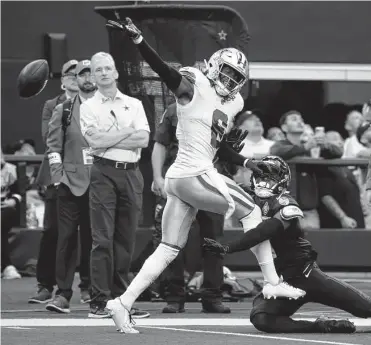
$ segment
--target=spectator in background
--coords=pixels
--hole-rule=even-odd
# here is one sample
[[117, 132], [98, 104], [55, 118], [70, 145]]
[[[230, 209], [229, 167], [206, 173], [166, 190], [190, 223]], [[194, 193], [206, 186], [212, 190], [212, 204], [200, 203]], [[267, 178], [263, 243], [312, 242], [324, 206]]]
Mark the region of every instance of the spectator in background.
[[[135, 241], [135, 235], [142, 206], [143, 178], [138, 163], [141, 156], [141, 149], [148, 146], [150, 129], [142, 103], [138, 100], [123, 94], [117, 88], [118, 71], [111, 55], [100, 51], [91, 58], [91, 71], [98, 89], [93, 97], [84, 102], [80, 107], [80, 120], [82, 133], [93, 150], [94, 159], [91, 170], [90, 193], [90, 211], [93, 244], [91, 254], [91, 297], [89, 318], [106, 318], [110, 317], [109, 313], [105, 310], [106, 302], [110, 299], [121, 295], [130, 283], [129, 272]], [[150, 313], [133, 309], [131, 314], [135, 317], [148, 317]]]
[[[351, 171], [347, 167], [335, 166], [329, 166], [328, 171], [318, 177], [319, 189], [320, 196], [322, 203], [321, 207], [319, 208], [321, 217], [321, 226], [324, 228], [365, 228], [365, 223], [360, 198], [360, 191], [356, 180]], [[338, 147], [342, 150], [344, 143], [343, 139], [339, 133], [334, 131], [330, 131], [326, 133], [326, 141]]]
[[362, 123], [364, 122], [364, 118], [362, 114], [356, 110], [352, 110], [347, 114], [345, 123], [344, 128], [348, 133], [348, 137], [344, 143], [344, 149], [343, 158], [357, 158], [359, 153], [363, 151], [364, 147], [362, 146], [357, 138], [357, 130]]
[[[325, 134], [319, 134], [313, 137], [309, 137], [305, 144], [302, 143], [302, 136], [304, 132], [305, 126], [302, 116], [298, 111], [292, 110], [283, 115], [280, 119], [280, 125], [282, 130], [286, 136], [285, 140], [276, 142], [271, 148], [271, 154], [279, 156], [286, 160], [296, 157], [311, 157], [310, 150], [315, 147], [320, 147], [321, 151], [320, 153], [322, 158], [338, 158], [342, 155], [342, 150], [331, 144], [325, 142]], [[321, 227], [317, 209], [319, 205], [318, 185], [317, 184], [316, 169], [298, 165], [297, 168], [297, 199], [301, 208], [304, 213], [304, 217], [301, 221], [301, 225], [304, 229], [309, 228], [317, 229]]]
[[[46, 305], [47, 310], [63, 313], [70, 313], [69, 303], [72, 297], [72, 287], [76, 270], [78, 247], [78, 233], [80, 237], [81, 251], [80, 266], [90, 268], [91, 234], [89, 208], [89, 194], [88, 189], [90, 181], [90, 169], [92, 162], [92, 158], [89, 154], [89, 145], [82, 135], [80, 125], [80, 105], [86, 100], [93, 96], [96, 88], [91, 79], [90, 66], [90, 60], [83, 60], [78, 63], [75, 70], [79, 91], [78, 95], [54, 108], [52, 117], [49, 123], [49, 131], [47, 139], [48, 154], [52, 183], [57, 186], [58, 224], [58, 236], [56, 256], [56, 280], [58, 289], [53, 300]], [[88, 269], [85, 276], [81, 276], [80, 288], [81, 292], [81, 303], [90, 303], [90, 297], [89, 293], [90, 283]]]
[[274, 142], [263, 137], [264, 131], [263, 125], [260, 118], [262, 114], [257, 110], [250, 111], [246, 111], [239, 115], [236, 120], [234, 126], [244, 131], [248, 130], [248, 136], [243, 140], [244, 146], [240, 154], [247, 158], [261, 158], [267, 155], [270, 151], [270, 149]]
[[[263, 137], [264, 131], [263, 125], [260, 118], [262, 114], [257, 110], [250, 111], [246, 111], [238, 115], [235, 121], [234, 126], [244, 131], [248, 131], [248, 136], [243, 140], [244, 146], [242, 150], [241, 150], [240, 154], [247, 158], [254, 158], [258, 159], [263, 157], [269, 154], [271, 148], [274, 142]], [[248, 186], [250, 182], [251, 170], [247, 169], [243, 167], [236, 167], [237, 171], [233, 178], [237, 183], [241, 183]]]
[[2, 279], [18, 279], [22, 277], [11, 262], [9, 247], [9, 238], [8, 238], [10, 230], [17, 224], [18, 207], [21, 200], [21, 197], [18, 192], [17, 185], [17, 179], [16, 166], [4, 161], [3, 153], [1, 148], [1, 223], [1, 263]]
[[[58, 229], [57, 222], [57, 192], [55, 186], [51, 183], [49, 163], [46, 152], [37, 177], [36, 182], [41, 188], [46, 188], [45, 193], [45, 207], [44, 220], [42, 237], [40, 243], [36, 272], [36, 276], [38, 284], [37, 293], [28, 300], [29, 303], [46, 303], [51, 301], [55, 282], [55, 261], [57, 242]], [[46, 141], [49, 129], [49, 123], [55, 106], [76, 95], [78, 90], [75, 73], [75, 69], [78, 62], [77, 60], [70, 60], [63, 65], [61, 73], [61, 87], [65, 92], [50, 100], [46, 101], [42, 113], [41, 131], [43, 140], [46, 147]]]
[[266, 138], [269, 140], [276, 142], [276, 141], [285, 140], [285, 135], [279, 127], [271, 127], [267, 132]]

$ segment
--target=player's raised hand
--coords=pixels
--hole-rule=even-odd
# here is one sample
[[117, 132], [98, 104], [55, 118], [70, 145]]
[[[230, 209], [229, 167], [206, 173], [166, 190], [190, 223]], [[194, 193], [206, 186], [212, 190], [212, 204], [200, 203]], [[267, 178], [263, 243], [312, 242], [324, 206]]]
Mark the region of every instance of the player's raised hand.
[[220, 243], [212, 239], [208, 238], [204, 238], [203, 249], [205, 252], [209, 252], [215, 255], [223, 257], [227, 252], [227, 248]]
[[136, 43], [139, 41], [142, 36], [141, 32], [135, 25], [130, 18], [127, 17], [124, 21], [121, 22], [112, 20], [108, 20], [106, 24], [106, 28], [107, 27], [114, 30], [119, 30], [127, 33], [130, 38]]

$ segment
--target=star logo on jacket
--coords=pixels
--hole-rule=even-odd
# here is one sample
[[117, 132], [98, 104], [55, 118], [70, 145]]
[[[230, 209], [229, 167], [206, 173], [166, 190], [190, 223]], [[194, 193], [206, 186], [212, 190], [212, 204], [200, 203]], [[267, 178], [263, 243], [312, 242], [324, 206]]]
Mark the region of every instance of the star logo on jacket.
[[126, 105], [123, 107], [125, 111], [128, 111], [130, 108]]
[[268, 214], [269, 208], [268, 202], [265, 202], [265, 203], [262, 209], [264, 217], [265, 216]]
[[218, 34], [220, 40], [226, 40], [227, 36], [227, 33], [222, 29]]

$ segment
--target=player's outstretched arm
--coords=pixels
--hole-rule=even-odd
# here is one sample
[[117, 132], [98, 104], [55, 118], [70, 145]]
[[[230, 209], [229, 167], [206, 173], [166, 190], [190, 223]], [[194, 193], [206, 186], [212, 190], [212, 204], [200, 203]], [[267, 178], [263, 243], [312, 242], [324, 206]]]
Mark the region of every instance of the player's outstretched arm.
[[151, 46], [146, 41], [143, 37], [141, 32], [133, 23], [130, 18], [126, 18], [122, 25], [117, 21], [108, 20], [106, 26], [111, 29], [120, 30], [127, 33], [129, 36], [137, 46], [143, 57], [153, 70], [155, 71], [177, 98], [185, 98], [189, 102], [193, 99], [194, 87], [192, 83], [180, 74], [181, 73], [165, 62]]
[[263, 221], [255, 228], [250, 230], [245, 233], [240, 237], [235, 240], [225, 244], [220, 244], [219, 242], [206, 238], [204, 239], [203, 250], [219, 255], [223, 255], [247, 250], [253, 247], [266, 240], [269, 240], [280, 232], [284, 231], [285, 227], [285, 222], [280, 219], [274, 217]]

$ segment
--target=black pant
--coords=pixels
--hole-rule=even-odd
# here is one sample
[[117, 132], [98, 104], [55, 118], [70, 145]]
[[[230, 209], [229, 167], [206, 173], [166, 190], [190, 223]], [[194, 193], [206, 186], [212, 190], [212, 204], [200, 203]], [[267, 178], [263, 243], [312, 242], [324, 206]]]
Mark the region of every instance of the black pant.
[[90, 215], [93, 241], [91, 255], [91, 273], [92, 303], [103, 303], [112, 297], [120, 296], [125, 291], [130, 282], [128, 274], [135, 243], [135, 235], [142, 207], [143, 178], [139, 169], [122, 170], [96, 161], [91, 168], [90, 199]]
[[39, 286], [47, 289], [51, 292], [56, 283], [55, 272], [55, 263], [57, 247], [58, 231], [57, 197], [57, 189], [53, 186], [48, 186], [45, 193], [45, 207], [43, 231], [40, 243], [39, 252], [36, 270], [36, 276]]
[[79, 286], [82, 289], [89, 289], [90, 285], [89, 271], [90, 265], [90, 254], [92, 241], [91, 234], [89, 207], [89, 192], [87, 191], [81, 196], [74, 196], [68, 186], [61, 184], [58, 188], [58, 238], [56, 256], [56, 278], [58, 289], [55, 295], [62, 295], [69, 301], [72, 296], [72, 287], [77, 263], [78, 245], [78, 232], [80, 235], [81, 253], [80, 258], [80, 272], [81, 282]]
[[[179, 254], [176, 258], [165, 270], [161, 276], [161, 283], [165, 298], [167, 302], [185, 302], [185, 284], [184, 277], [185, 263], [184, 250], [181, 250]], [[203, 272], [204, 276], [202, 288], [202, 300], [211, 302], [221, 300], [222, 294], [220, 289], [223, 282], [223, 260], [220, 258], [208, 252], [203, 252]], [[224, 216], [219, 214], [203, 211], [199, 211], [196, 217], [196, 221], [193, 223], [191, 231], [197, 230], [193, 228], [198, 226], [202, 244], [204, 237], [215, 239], [223, 234]], [[156, 206], [155, 223], [156, 234], [154, 236], [155, 240], [161, 239], [161, 233], [162, 229], [161, 222], [163, 210], [166, 200], [162, 199]]]
[[290, 318], [302, 305], [311, 302], [318, 303], [343, 310], [357, 317], [363, 318], [367, 318], [371, 317], [371, 298], [347, 283], [329, 276], [320, 270], [315, 262], [311, 272], [307, 278], [302, 273], [299, 277], [287, 278], [283, 272], [284, 278], [292, 285], [306, 291], [305, 297], [297, 300], [279, 299], [272, 299], [268, 300], [263, 298], [262, 294], [258, 295], [253, 302], [253, 308], [251, 312], [250, 319], [253, 324], [258, 330], [271, 333], [306, 333], [315, 332], [314, 323], [309, 321], [297, 321]]
[[[58, 235], [58, 217], [57, 204], [58, 194], [57, 189], [53, 186], [48, 186], [45, 195], [45, 207], [43, 231], [40, 243], [36, 272], [36, 276], [39, 288], [45, 288], [52, 292], [55, 284], [56, 286], [56, 258]], [[89, 281], [89, 261], [85, 262], [83, 259], [80, 264], [80, 276], [81, 282]], [[85, 288], [84, 283], [80, 283], [79, 288]]]
[[7, 266], [11, 265], [9, 246], [9, 240], [8, 238], [10, 230], [14, 227], [17, 221], [17, 208], [8, 207], [6, 208], [1, 208], [1, 271], [3, 271]]

